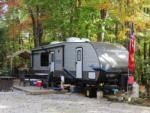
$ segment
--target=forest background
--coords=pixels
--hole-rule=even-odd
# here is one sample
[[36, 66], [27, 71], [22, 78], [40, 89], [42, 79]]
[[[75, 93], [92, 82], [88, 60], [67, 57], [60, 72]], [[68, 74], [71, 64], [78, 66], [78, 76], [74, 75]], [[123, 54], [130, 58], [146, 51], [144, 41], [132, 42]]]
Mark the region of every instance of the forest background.
[[[65, 41], [69, 37], [74, 37], [87, 38], [92, 41], [108, 42], [115, 43], [119, 43], [123, 45], [128, 48], [130, 36], [130, 31], [131, 23], [135, 24], [134, 25], [134, 34], [136, 38], [136, 52], [135, 56], [136, 64], [136, 78], [139, 84], [145, 83], [149, 88], [150, 84], [150, 0], [0, 0], [0, 72], [4, 74], [9, 73], [10, 67], [9, 58], [7, 57], [20, 50], [25, 49], [31, 50], [33, 48], [43, 45], [48, 44], [53, 41]], [[23, 59], [16, 57], [14, 60], [14, 67], [23, 62]]]

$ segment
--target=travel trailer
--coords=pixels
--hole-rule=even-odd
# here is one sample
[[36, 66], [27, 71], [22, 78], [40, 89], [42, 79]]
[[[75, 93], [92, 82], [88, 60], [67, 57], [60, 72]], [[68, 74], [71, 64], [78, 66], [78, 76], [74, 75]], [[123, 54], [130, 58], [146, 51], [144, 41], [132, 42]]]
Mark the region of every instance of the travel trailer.
[[35, 75], [48, 75], [49, 79], [51, 75], [54, 79], [58, 80], [62, 76], [64, 76], [65, 80], [65, 82], [75, 84], [79, 84], [85, 87], [88, 86], [99, 86], [99, 84], [102, 84], [106, 86], [111, 84], [115, 84], [120, 89], [124, 90], [125, 88], [125, 83], [124, 79], [128, 72], [128, 52], [126, 48], [119, 44], [115, 44], [104, 42], [90, 42], [89, 40], [85, 39], [74, 38], [70, 38], [65, 42], [53, 42], [48, 45], [41, 46], [32, 50], [32, 69]]

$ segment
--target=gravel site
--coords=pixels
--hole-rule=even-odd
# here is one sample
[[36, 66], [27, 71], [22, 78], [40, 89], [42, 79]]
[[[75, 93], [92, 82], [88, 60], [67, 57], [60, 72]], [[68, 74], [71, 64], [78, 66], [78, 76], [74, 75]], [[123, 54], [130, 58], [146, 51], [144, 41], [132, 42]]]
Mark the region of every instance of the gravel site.
[[88, 98], [82, 95], [78, 94], [56, 94], [36, 95], [29, 95], [23, 92], [15, 90], [16, 91], [10, 92], [0, 92], [0, 113], [150, 113], [150, 108], [148, 107], [136, 106], [123, 103], [117, 103], [108, 101], [105, 99], [98, 100], [95, 98]]

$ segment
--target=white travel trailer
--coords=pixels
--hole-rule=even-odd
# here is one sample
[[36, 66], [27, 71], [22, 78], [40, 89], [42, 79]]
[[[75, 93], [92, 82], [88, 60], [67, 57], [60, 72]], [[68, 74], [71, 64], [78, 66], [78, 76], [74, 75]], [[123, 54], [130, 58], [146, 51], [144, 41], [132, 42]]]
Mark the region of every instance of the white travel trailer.
[[77, 84], [82, 84], [83, 86], [92, 85], [98, 86], [98, 84], [102, 83], [107, 84], [112, 82], [111, 79], [106, 79], [109, 78], [115, 78], [114, 82], [118, 85], [120, 89], [125, 88], [125, 82], [122, 82], [122, 81], [128, 72], [127, 61], [128, 63], [128, 51], [123, 46], [119, 44], [115, 44], [104, 42], [91, 42], [87, 40], [83, 39], [82, 40], [78, 38], [70, 38], [65, 42], [54, 42], [48, 45], [46, 45], [36, 48], [32, 50], [32, 70], [36, 73], [35, 75], [38, 73], [43, 73], [48, 75], [52, 75], [48, 73], [54, 72], [53, 73], [53, 78], [60, 78], [60, 76], [64, 76], [66, 82], [69, 82]]

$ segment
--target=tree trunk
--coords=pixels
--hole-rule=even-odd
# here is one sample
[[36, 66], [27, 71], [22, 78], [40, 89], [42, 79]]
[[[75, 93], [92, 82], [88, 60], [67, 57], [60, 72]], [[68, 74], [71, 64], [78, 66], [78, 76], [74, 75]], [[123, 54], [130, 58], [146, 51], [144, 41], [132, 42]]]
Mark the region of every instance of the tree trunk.
[[[150, 58], [150, 41], [149, 43], [149, 60]], [[150, 60], [149, 63], [150, 65]]]
[[33, 30], [34, 44], [35, 47], [37, 47], [41, 45], [42, 41], [43, 29], [42, 25], [39, 21], [39, 8], [40, 7], [36, 6], [36, 9], [35, 14], [37, 15], [34, 15], [34, 12], [32, 8], [29, 8], [29, 13], [32, 20], [32, 24], [33, 28], [32, 27]]
[[118, 41], [118, 23], [116, 23], [115, 26], [115, 31], [116, 41]]
[[[100, 17], [103, 21], [106, 17], [106, 13], [108, 12], [104, 9], [101, 9], [100, 12]], [[97, 40], [103, 42], [104, 40], [104, 32], [100, 32], [99, 34], [98, 32], [98, 36]], [[105, 26], [102, 24], [100, 26], [99, 24], [99, 29], [102, 28], [100, 29], [105, 30]]]
[[[148, 98], [150, 98], [150, 77], [148, 77], [148, 82], [147, 80], [148, 84], [148, 92], [147, 90], [148, 94]], [[149, 52], [148, 59], [149, 59], [148, 63], [150, 66], [150, 41], [149, 44]]]
[[71, 37], [73, 33], [71, 32], [73, 32], [72, 28], [73, 30], [73, 18], [74, 18], [72, 14], [74, 12], [71, 10], [72, 13], [71, 12], [70, 19], [70, 25], [69, 36]]
[[144, 42], [144, 60], [146, 60], [147, 55], [146, 54], [147, 48], [147, 44], [148, 43]]

